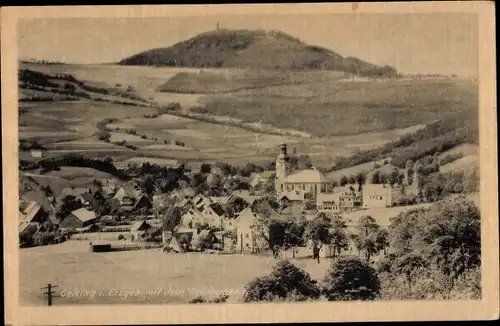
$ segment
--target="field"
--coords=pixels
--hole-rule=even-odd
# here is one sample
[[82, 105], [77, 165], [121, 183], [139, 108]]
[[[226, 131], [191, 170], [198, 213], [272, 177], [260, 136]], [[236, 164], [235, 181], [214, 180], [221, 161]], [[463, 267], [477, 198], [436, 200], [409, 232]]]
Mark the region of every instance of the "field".
[[[163, 254], [159, 249], [105, 253], [88, 253], [88, 241], [69, 241], [59, 245], [24, 249], [20, 250], [20, 301], [22, 306], [43, 305], [44, 301], [39, 289], [48, 283], [57, 284], [59, 296], [55, 298], [54, 305], [58, 306], [70, 304], [97, 304], [120, 303], [127, 304], [138, 303], [149, 304], [172, 303], [186, 303], [200, 294], [207, 298], [213, 297], [223, 292], [230, 294], [229, 302], [236, 302], [241, 296], [245, 286], [252, 278], [268, 274], [277, 261], [272, 258], [246, 255], [211, 255], [198, 253], [180, 254]], [[329, 260], [323, 260], [320, 264], [310, 259], [293, 261], [298, 267], [306, 269], [312, 277], [319, 280], [323, 278], [329, 265]], [[89, 294], [72, 298], [67, 296], [69, 291], [97, 291], [93, 298]], [[160, 288], [160, 293], [146, 295], [148, 291], [153, 291]], [[125, 292], [119, 295], [115, 290]]]
[[330, 136], [349, 135], [391, 129], [399, 129], [440, 119], [465, 119], [477, 113], [477, 85], [472, 81], [453, 79], [403, 80], [380, 80], [369, 83], [349, 82], [339, 82], [333, 77], [332, 79], [312, 80], [297, 84], [243, 90], [226, 94], [208, 95], [199, 100], [204, 104], [203, 111], [209, 114], [227, 116], [253, 122], [261, 122], [279, 127], [304, 131], [316, 136]]
[[440, 167], [440, 171], [444, 173], [450, 172], [469, 171], [475, 168], [479, 168], [479, 157], [476, 155], [468, 155], [450, 163], [444, 165]]
[[[338, 73], [330, 71], [291, 72], [277, 71], [249, 71], [225, 69], [158, 68], [108, 65], [56, 65], [22, 64], [21, 67], [50, 74], [68, 73], [89, 85], [132, 94], [148, 100], [150, 106], [128, 105], [91, 101], [20, 102], [20, 137], [26, 139], [36, 138], [48, 146], [50, 155], [60, 155], [79, 152], [92, 157], [102, 158], [108, 156], [120, 163], [135, 157], [163, 160], [179, 160], [198, 163], [204, 161], [225, 161], [232, 164], [267, 163], [276, 158], [278, 144], [285, 142], [298, 154], [308, 154], [316, 167], [330, 168], [335, 157], [349, 155], [359, 150], [374, 148], [420, 128], [431, 121], [449, 117], [463, 117], [475, 112], [477, 92], [474, 82], [458, 79], [404, 79], [388, 80], [382, 79], [362, 81], [341, 78]], [[152, 119], [143, 116], [157, 114], [156, 105], [161, 105], [179, 101], [186, 117], [165, 114]], [[108, 118], [117, 119], [107, 126], [112, 130], [110, 143], [97, 140], [94, 134], [98, 131], [97, 124]], [[138, 147], [137, 151], [111, 143], [123, 141]], [[127, 134], [124, 129], [135, 129], [136, 135]]]

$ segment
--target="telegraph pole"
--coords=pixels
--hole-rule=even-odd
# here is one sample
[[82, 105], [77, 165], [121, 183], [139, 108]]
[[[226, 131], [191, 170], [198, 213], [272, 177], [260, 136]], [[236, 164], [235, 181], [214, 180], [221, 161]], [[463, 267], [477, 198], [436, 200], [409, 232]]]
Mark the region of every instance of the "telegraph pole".
[[47, 295], [47, 302], [48, 306], [52, 306], [52, 302], [53, 296], [55, 293], [56, 292], [52, 290], [57, 287], [58, 287], [57, 285], [53, 285], [49, 283], [47, 286], [48, 287], [43, 287], [40, 289], [45, 290], [46, 288], [47, 292], [42, 293]]

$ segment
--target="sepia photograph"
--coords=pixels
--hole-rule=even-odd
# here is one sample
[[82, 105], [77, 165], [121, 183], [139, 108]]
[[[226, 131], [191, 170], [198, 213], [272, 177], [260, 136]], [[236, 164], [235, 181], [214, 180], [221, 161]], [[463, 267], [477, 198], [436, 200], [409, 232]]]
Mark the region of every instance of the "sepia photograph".
[[[21, 309], [102, 309], [170, 307], [170, 313], [222, 309], [217, 319], [223, 323], [231, 306], [270, 313], [274, 309], [311, 309], [351, 303], [385, 304], [400, 302], [415, 315], [418, 302], [439, 305], [457, 302], [491, 306], [484, 318], [498, 316], [498, 282], [497, 185], [495, 72], [495, 64], [493, 44], [486, 60], [482, 44], [493, 41], [493, 19], [489, 39], [481, 41], [480, 11], [494, 6], [450, 3], [450, 10], [420, 11], [394, 4], [393, 11], [362, 3], [325, 7], [318, 5], [248, 5], [254, 12], [239, 5], [199, 6], [149, 6], [145, 9], [103, 7], [61, 8], [18, 8], [7, 32], [2, 24], [2, 71], [8, 59], [9, 73], [2, 73], [2, 89], [10, 98], [3, 102], [4, 184], [4, 216], [9, 216], [10, 251], [14, 257], [6, 266], [16, 279], [8, 286], [17, 293], [11, 304]], [[485, 272], [486, 250], [492, 250], [490, 272]], [[489, 228], [492, 248], [485, 249], [485, 228]], [[10, 122], [5, 121], [7, 104]]]

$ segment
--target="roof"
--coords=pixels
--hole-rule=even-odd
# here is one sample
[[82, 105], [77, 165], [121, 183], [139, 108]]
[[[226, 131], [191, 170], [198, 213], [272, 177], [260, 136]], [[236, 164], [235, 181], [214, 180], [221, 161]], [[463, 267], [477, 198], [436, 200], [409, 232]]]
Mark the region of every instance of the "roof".
[[231, 196], [221, 196], [217, 197], [208, 197], [213, 201], [219, 203], [222, 205], [225, 205], [230, 197]]
[[71, 214], [78, 218], [81, 222], [85, 222], [90, 221], [97, 218], [95, 213], [94, 211], [90, 211], [84, 208], [81, 208], [71, 212]]
[[50, 202], [48, 200], [44, 192], [40, 190], [35, 190], [31, 191], [25, 192], [21, 198], [21, 200], [31, 202], [31, 201], [35, 201], [39, 203], [46, 211], [50, 211], [52, 210], [52, 206]]
[[41, 209], [41, 205], [37, 202], [32, 200], [22, 213], [23, 220], [27, 222], [28, 223], [30, 223], [32, 220], [40, 210]]
[[286, 183], [330, 183], [330, 181], [326, 179], [326, 177], [319, 171], [315, 169], [309, 169], [305, 170], [302, 170], [292, 174], [286, 177], [285, 182]]
[[219, 203], [213, 203], [209, 205], [215, 213], [219, 216], [223, 216], [225, 213], [224, 209], [222, 207]]
[[305, 197], [305, 192], [299, 189], [300, 190], [296, 190], [283, 193], [277, 198], [280, 200], [286, 198], [291, 201], [304, 201]]
[[196, 234], [197, 232], [197, 230], [192, 228], [179, 228], [176, 232], [176, 234], [185, 233], [191, 233]]
[[147, 225], [145, 226], [150, 227], [152, 226], [145, 221], [138, 221], [134, 223], [131, 228], [130, 231], [138, 231], [140, 230], [142, 226]]
[[231, 198], [239, 197], [246, 201], [249, 205], [251, 205], [257, 200], [262, 198], [262, 196], [257, 196], [251, 195], [249, 191], [245, 190], [241, 190], [243, 191], [234, 191], [232, 195], [231, 194]]

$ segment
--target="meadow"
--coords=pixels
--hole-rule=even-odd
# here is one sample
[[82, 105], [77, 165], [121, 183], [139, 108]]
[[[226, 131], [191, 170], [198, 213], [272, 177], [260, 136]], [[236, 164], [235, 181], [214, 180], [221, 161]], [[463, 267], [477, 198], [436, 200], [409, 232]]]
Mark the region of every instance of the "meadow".
[[[54, 299], [54, 306], [77, 304], [128, 304], [139, 303], [150, 304], [173, 303], [186, 303], [200, 295], [206, 298], [214, 297], [225, 292], [230, 295], [229, 302], [237, 302], [243, 293], [245, 285], [254, 277], [267, 275], [278, 261], [270, 257], [247, 255], [212, 255], [201, 253], [175, 254], [164, 254], [158, 249], [104, 253], [93, 253], [88, 251], [88, 241], [70, 241], [61, 244], [20, 250], [20, 301], [22, 306], [37, 306], [44, 305], [44, 299], [39, 289], [48, 283], [57, 284], [59, 296]], [[330, 262], [325, 259], [319, 264], [311, 259], [295, 259], [293, 263], [306, 270], [316, 279], [323, 279]], [[67, 297], [69, 291], [93, 291], [97, 293], [92, 298], [88, 295], [73, 297]], [[160, 294], [146, 294], [161, 288]]]
[[[22, 68], [49, 74], [70, 74], [87, 85], [115, 90], [145, 99], [149, 102], [150, 106], [126, 105], [92, 100], [39, 102], [20, 102], [20, 139], [39, 139], [50, 148], [48, 155], [62, 155], [81, 152], [88, 156], [100, 158], [108, 156], [120, 164], [132, 158], [142, 160], [180, 160], [189, 162], [224, 161], [232, 164], [265, 163], [275, 159], [278, 145], [285, 141], [295, 153], [309, 155], [314, 165], [329, 169], [337, 156], [348, 156], [358, 151], [378, 147], [405, 134], [422, 128], [428, 123], [437, 119], [463, 117], [475, 112], [477, 91], [474, 81], [446, 78], [422, 79], [347, 79], [333, 71], [312, 71], [304, 72], [225, 69], [161, 68], [108, 65], [57, 65], [21, 64]], [[110, 144], [96, 139], [97, 124], [109, 118], [115, 118], [106, 126], [112, 130]], [[181, 116], [166, 114], [151, 118], [159, 110], [155, 107], [177, 101], [182, 107]], [[136, 150], [114, 144], [122, 141], [134, 146]], [[127, 133], [125, 129], [133, 129], [137, 134]]]
[[477, 113], [477, 85], [472, 81], [456, 79], [397, 80], [399, 79], [375, 80], [370, 83], [362, 82], [340, 82], [334, 80], [308, 81], [297, 84], [248, 89], [232, 93], [208, 95], [199, 99], [203, 104], [202, 112], [209, 114], [227, 116], [250, 122], [259, 122], [279, 127], [307, 132], [315, 136], [335, 136], [350, 135], [390, 129], [399, 129], [440, 119], [460, 119]]

